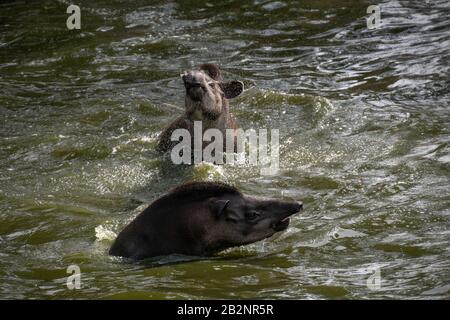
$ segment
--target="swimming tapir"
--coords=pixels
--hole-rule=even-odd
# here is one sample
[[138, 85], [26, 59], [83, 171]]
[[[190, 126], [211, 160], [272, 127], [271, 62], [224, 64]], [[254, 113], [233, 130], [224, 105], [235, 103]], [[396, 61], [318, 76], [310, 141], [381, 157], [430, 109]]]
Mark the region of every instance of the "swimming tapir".
[[287, 229], [289, 222], [289, 217], [302, 209], [302, 203], [275, 200], [271, 199], [260, 199], [244, 195], [234, 187], [225, 184], [213, 182], [191, 182], [178, 187], [156, 200], [121, 231], [109, 251], [111, 255], [131, 258], [137, 260], [157, 256], [172, 254], [179, 254], [199, 256], [207, 256], [231, 247], [249, 244], [270, 237], [275, 233]]
[[[164, 152], [171, 150], [179, 141], [171, 141], [171, 137], [174, 130], [179, 129], [185, 129], [189, 131], [191, 137], [192, 145], [194, 138], [194, 121], [201, 121], [202, 127], [202, 134], [208, 129], [217, 129], [222, 132], [224, 139], [226, 136], [226, 129], [237, 129], [238, 127], [236, 120], [229, 110], [228, 99], [236, 97], [242, 93], [243, 89], [243, 83], [239, 81], [224, 81], [220, 70], [215, 64], [202, 64], [196, 69], [183, 73], [182, 78], [186, 92], [185, 97], [185, 112], [167, 127], [161, 133], [157, 147], [157, 151]], [[224, 148], [227, 142], [224, 140]]]

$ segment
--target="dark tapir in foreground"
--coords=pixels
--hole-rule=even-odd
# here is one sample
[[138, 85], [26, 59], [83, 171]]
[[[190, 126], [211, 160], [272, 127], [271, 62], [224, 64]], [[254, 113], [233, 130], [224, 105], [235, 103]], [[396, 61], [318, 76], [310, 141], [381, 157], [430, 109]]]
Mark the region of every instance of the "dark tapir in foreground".
[[[185, 97], [185, 112], [164, 129], [160, 136], [157, 148], [158, 151], [163, 152], [170, 151], [178, 142], [171, 141], [171, 136], [174, 130], [179, 129], [187, 129], [193, 138], [194, 134], [194, 121], [200, 121], [202, 124], [202, 135], [208, 129], [219, 129], [225, 138], [227, 129], [237, 129], [238, 127], [236, 120], [229, 110], [228, 99], [234, 98], [241, 94], [243, 90], [243, 83], [235, 80], [231, 81], [224, 81], [220, 70], [215, 64], [203, 64], [194, 70], [186, 71], [182, 76], [182, 78], [186, 92]], [[225, 146], [225, 140], [223, 145]]]
[[270, 237], [275, 233], [287, 229], [289, 222], [289, 217], [302, 209], [302, 203], [253, 198], [244, 195], [235, 188], [225, 184], [212, 182], [194, 182], [179, 186], [155, 201], [120, 232], [109, 252], [111, 255], [127, 257], [137, 260], [157, 256], [172, 254], [179, 254], [201, 256], [210, 255], [228, 248], [252, 243]]

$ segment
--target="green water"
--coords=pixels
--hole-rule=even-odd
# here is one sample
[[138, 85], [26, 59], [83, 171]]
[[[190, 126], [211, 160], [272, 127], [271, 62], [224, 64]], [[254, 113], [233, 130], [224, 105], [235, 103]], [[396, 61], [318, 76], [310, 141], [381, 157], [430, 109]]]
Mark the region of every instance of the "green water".
[[[139, 298], [151, 299], [254, 298], [322, 299], [339, 298], [449, 299], [450, 283], [450, 113], [449, 109], [450, 3], [446, 0], [381, 2], [382, 25], [371, 31], [366, 26], [366, 9], [373, 1], [310, 0], [306, 1], [76, 1], [81, 9], [81, 30], [66, 30], [68, 1], [8, 1], [0, 3], [0, 298], [80, 299]], [[175, 185], [192, 180], [220, 180], [236, 185], [246, 194], [304, 201], [305, 212], [294, 217], [288, 230], [272, 239], [221, 253], [212, 259], [185, 261], [183, 257], [168, 257], [161, 260], [132, 263], [106, 255], [115, 234], [153, 199]], [[202, 62], [215, 62], [224, 68], [226, 78], [242, 80], [247, 89], [230, 107], [243, 128], [280, 129], [280, 173], [275, 176], [261, 176], [259, 166], [198, 166], [189, 170], [171, 168], [153, 151], [162, 128], [181, 113], [183, 89], [179, 73]], [[66, 268], [74, 263], [82, 269], [82, 289], [68, 290]], [[367, 279], [378, 269], [381, 277], [380, 287], [367, 287]]]

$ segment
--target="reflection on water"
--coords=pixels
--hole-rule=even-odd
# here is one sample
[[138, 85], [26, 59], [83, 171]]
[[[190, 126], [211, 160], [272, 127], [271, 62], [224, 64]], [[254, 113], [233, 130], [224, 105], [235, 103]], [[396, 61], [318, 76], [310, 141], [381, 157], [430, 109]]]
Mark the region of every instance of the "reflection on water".
[[[65, 28], [67, 1], [7, 2], [0, 4], [0, 269], [0, 298], [411, 298], [449, 298], [450, 260], [448, 199], [450, 147], [449, 79], [450, 37], [449, 1], [382, 1], [380, 28], [368, 31], [365, 18], [368, 2], [362, 1], [193, 1], [96, 1], [81, 1], [82, 30], [70, 32]], [[215, 179], [234, 184], [245, 193], [304, 201], [305, 211], [292, 219], [290, 229], [270, 240], [226, 251], [211, 259], [171, 257], [144, 263], [132, 263], [106, 255], [114, 235], [154, 198], [182, 181]], [[280, 129], [280, 174], [273, 177], [261, 176], [258, 166], [199, 165], [194, 168], [175, 167], [153, 152], [160, 130], [181, 112], [183, 93], [180, 71], [203, 62], [215, 62], [224, 68], [226, 78], [243, 80], [247, 90], [230, 105], [243, 128]], [[66, 267], [77, 263], [82, 269], [83, 289], [74, 291], [66, 290]], [[381, 289], [371, 291], [366, 281], [378, 267], [381, 275]]]

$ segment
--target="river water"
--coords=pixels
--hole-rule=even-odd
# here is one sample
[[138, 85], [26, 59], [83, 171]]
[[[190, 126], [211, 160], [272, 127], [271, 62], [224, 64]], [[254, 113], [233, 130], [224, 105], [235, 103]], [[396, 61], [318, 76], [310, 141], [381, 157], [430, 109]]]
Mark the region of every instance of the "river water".
[[[68, 1], [8, 1], [0, 3], [0, 298], [89, 299], [135, 298], [139, 299], [268, 298], [304, 299], [407, 298], [450, 299], [450, 169], [450, 110], [449, 106], [450, 2], [445, 0], [413, 1], [362, 1], [314, 0], [300, 1], [121, 1], [77, 1], [81, 9], [81, 30], [68, 30], [66, 25]], [[304, 201], [304, 211], [292, 219], [288, 230], [266, 241], [225, 251], [209, 260], [174, 256], [135, 264], [106, 255], [115, 235], [151, 201], [174, 185], [193, 180], [217, 180], [233, 184], [247, 194]], [[220, 166], [198, 165], [188, 170], [168, 168], [154, 149], [162, 128], [181, 113], [184, 92], [179, 73], [203, 62], [215, 62], [223, 68], [226, 78], [242, 80], [247, 90], [229, 103], [242, 128], [280, 129], [280, 172], [274, 176], [261, 176], [259, 166]], [[81, 270], [81, 289], [69, 290], [66, 285], [68, 265], [78, 265]], [[379, 3], [382, 23], [376, 29], [367, 29], [367, 6]]]

